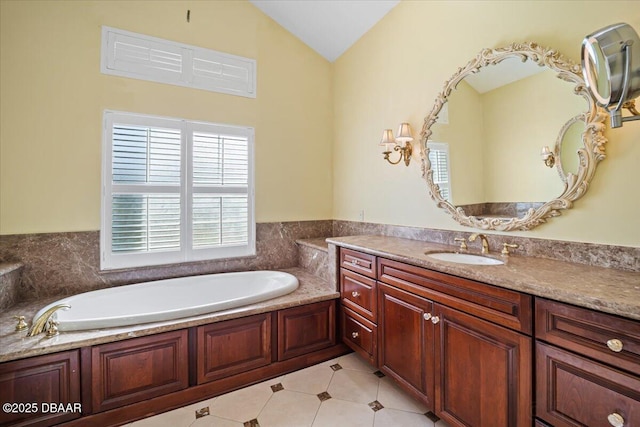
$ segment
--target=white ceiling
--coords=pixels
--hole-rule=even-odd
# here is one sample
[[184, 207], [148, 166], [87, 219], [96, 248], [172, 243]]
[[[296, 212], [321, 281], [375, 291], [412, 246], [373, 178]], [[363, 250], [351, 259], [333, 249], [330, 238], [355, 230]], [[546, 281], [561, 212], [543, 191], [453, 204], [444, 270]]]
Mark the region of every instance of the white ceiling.
[[400, 0], [248, 0], [254, 5], [329, 61], [333, 62], [394, 7], [398, 4]]

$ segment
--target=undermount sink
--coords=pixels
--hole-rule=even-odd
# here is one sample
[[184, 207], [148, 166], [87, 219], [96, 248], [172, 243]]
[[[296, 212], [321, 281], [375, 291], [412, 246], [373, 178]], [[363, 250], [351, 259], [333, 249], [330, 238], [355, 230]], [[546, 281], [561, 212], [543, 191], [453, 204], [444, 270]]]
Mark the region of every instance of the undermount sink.
[[500, 260], [494, 258], [478, 255], [462, 253], [444, 252], [439, 252], [435, 253], [426, 253], [427, 256], [438, 260], [462, 264], [475, 265], [501, 265], [505, 263]]

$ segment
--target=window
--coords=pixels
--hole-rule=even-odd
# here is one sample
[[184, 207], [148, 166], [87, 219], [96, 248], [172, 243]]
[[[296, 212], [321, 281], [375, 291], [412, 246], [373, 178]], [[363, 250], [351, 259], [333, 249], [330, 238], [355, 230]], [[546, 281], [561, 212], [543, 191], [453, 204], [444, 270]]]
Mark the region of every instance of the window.
[[102, 26], [101, 73], [194, 88], [252, 98], [256, 98], [256, 60], [144, 35], [109, 27]]
[[249, 128], [108, 111], [104, 115], [103, 187], [102, 200], [101, 269], [110, 269], [252, 255], [255, 254], [255, 240], [253, 164], [253, 129]]
[[433, 182], [439, 186], [441, 197], [446, 200], [451, 201], [450, 171], [449, 164], [449, 143], [435, 142], [428, 141], [429, 154], [428, 156], [431, 164], [431, 168], [433, 172]]

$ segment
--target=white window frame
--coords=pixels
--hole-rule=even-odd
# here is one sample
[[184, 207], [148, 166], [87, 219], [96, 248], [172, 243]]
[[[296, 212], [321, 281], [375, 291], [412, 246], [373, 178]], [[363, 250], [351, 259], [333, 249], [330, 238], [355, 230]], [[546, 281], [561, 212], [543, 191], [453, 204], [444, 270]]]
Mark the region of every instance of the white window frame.
[[[254, 59], [226, 53], [110, 27], [103, 25], [101, 48], [101, 73], [112, 75], [186, 87], [251, 98], [256, 98], [257, 72], [257, 61]], [[136, 50], [137, 54], [122, 57], [118, 56], [118, 44], [127, 45]], [[201, 68], [205, 63], [215, 67], [214, 71]], [[238, 73], [246, 75], [246, 79], [238, 77]], [[166, 62], [171, 55], [171, 65]], [[177, 61], [181, 62], [178, 68]]]
[[[103, 119], [101, 221], [100, 243], [101, 247], [101, 270], [119, 269], [205, 260], [251, 256], [256, 255], [254, 156], [254, 128], [194, 121], [181, 119], [105, 110]], [[180, 250], [167, 251], [112, 253], [112, 198], [115, 188], [119, 192], [135, 194], [180, 194], [181, 227]], [[181, 162], [180, 185], [152, 184], [113, 184], [112, 165], [112, 137], [114, 124], [148, 126], [181, 130]], [[194, 192], [211, 194], [246, 193], [248, 202], [248, 243], [243, 245], [223, 245], [214, 247], [193, 249], [192, 244], [192, 205]], [[202, 131], [246, 137], [248, 142], [248, 183], [247, 188], [223, 186], [199, 186], [194, 190], [192, 174], [193, 131]]]
[[447, 179], [446, 183], [441, 181], [437, 182], [434, 177], [438, 175], [436, 172], [437, 165], [431, 164], [431, 169], [433, 170], [434, 180], [434, 184], [438, 185], [441, 190], [443, 187], [446, 187], [448, 191], [448, 197], [444, 199], [450, 202], [452, 201], [451, 169], [451, 159], [449, 151], [449, 144], [445, 142], [428, 141], [427, 145], [429, 149], [429, 153], [434, 152], [441, 152], [445, 155], [447, 162], [448, 167], [446, 171]]

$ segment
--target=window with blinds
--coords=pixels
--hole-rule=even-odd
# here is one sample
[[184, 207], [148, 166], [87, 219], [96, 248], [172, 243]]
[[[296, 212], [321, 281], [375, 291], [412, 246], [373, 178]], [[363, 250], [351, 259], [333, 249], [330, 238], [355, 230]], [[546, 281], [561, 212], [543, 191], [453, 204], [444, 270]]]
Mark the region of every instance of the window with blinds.
[[102, 26], [101, 73], [194, 88], [252, 98], [256, 98], [256, 63], [254, 59], [234, 55], [114, 28]]
[[450, 169], [449, 158], [449, 147], [448, 143], [438, 142], [434, 142], [428, 141], [429, 155], [428, 155], [431, 165], [431, 169], [433, 172], [433, 182], [439, 186], [441, 197], [446, 200], [451, 201]]
[[105, 115], [101, 247], [101, 265], [103, 269], [110, 269], [252, 255], [255, 251], [255, 226], [253, 208], [253, 129], [240, 127], [107, 111]]

